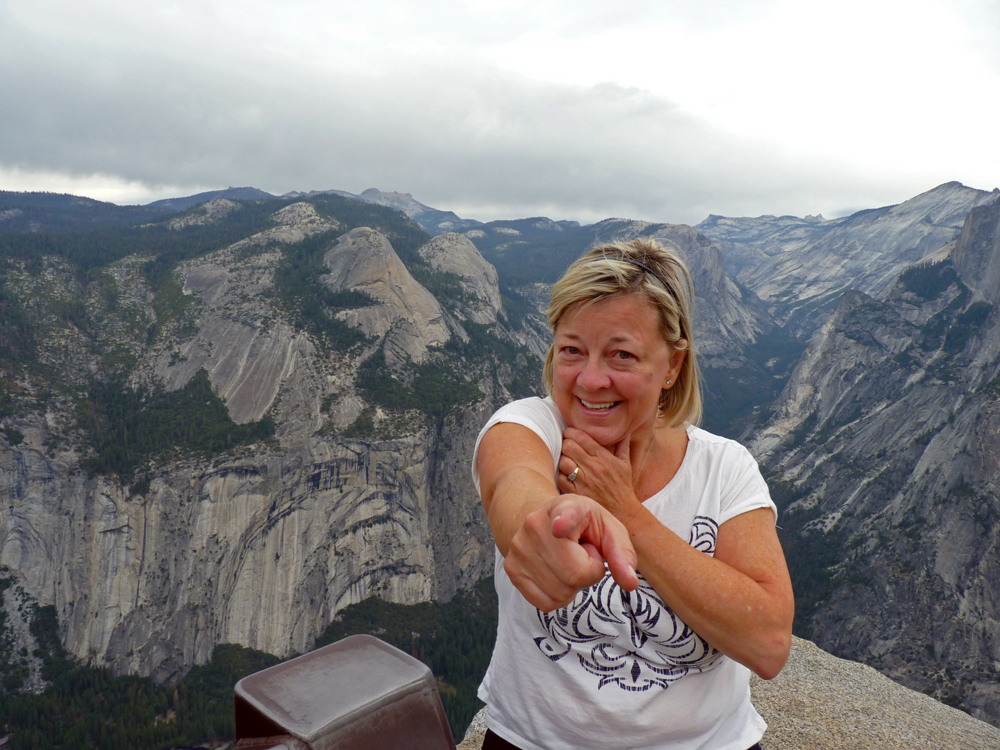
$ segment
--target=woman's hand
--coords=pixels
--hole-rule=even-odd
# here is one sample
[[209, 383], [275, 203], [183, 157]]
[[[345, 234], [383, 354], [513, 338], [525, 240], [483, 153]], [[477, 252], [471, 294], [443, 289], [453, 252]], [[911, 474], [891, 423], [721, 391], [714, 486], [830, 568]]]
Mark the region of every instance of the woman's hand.
[[[691, 628], [713, 646], [768, 680], [778, 673], [789, 655], [794, 600], [787, 570], [775, 530], [772, 510], [763, 507], [734, 517], [719, 526], [714, 555], [706, 555], [668, 529], [643, 506], [633, 491], [628, 439], [618, 443], [612, 453], [583, 432], [568, 427], [564, 434], [557, 484], [562, 491], [578, 493], [594, 500], [616, 517], [628, 529], [641, 574], [667, 604]], [[572, 483], [568, 477], [576, 468], [580, 468]]]
[[[630, 455], [630, 436], [625, 436], [615, 447], [614, 453], [601, 445], [589, 435], [581, 430], [570, 427], [563, 432], [562, 454], [559, 461], [557, 483], [559, 490], [564, 493], [576, 493], [593, 499], [624, 523], [634, 516], [641, 504], [635, 494]], [[568, 477], [577, 471], [572, 482]]]
[[559, 495], [554, 480], [555, 471], [550, 450], [536, 433], [518, 424], [501, 423], [492, 427], [481, 439], [478, 461], [482, 502], [506, 570], [513, 583], [533, 606], [548, 611], [567, 605], [579, 591], [601, 580], [605, 573], [605, 561], [619, 586], [632, 591], [639, 585], [636, 572], [637, 557], [626, 528], [607, 510], [592, 499], [577, 494]]
[[573, 494], [566, 494], [556, 498], [547, 506], [529, 514], [511, 541], [504, 563], [505, 570], [513, 583], [533, 606], [546, 612], [568, 605], [579, 591], [598, 583], [605, 576], [605, 561], [617, 584], [627, 591], [637, 588], [636, 556], [625, 527], [605, 509], [589, 498]]

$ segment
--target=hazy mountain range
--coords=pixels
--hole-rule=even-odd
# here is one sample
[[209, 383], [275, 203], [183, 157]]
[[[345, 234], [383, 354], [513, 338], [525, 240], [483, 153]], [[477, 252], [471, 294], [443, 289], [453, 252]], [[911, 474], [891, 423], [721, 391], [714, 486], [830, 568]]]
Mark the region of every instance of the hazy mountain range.
[[[333, 191], [275, 196], [246, 187], [126, 208], [70, 196], [0, 193], [0, 561], [25, 597], [55, 606], [65, 646], [80, 658], [166, 679], [207, 658], [216, 643], [236, 642], [281, 655], [305, 649], [341, 607], [375, 594], [400, 603], [447, 597], [491, 573], [493, 546], [467, 471], [472, 440], [492, 409], [515, 396], [538, 392], [540, 363], [549, 339], [541, 309], [551, 282], [592, 242], [650, 235], [681, 249], [696, 283], [696, 336], [706, 381], [706, 428], [745, 440], [760, 460], [782, 512], [780, 523], [798, 597], [796, 631], [838, 656], [864, 661], [903, 683], [1000, 725], [1000, 554], [1000, 437], [1000, 194], [947, 183], [903, 203], [843, 217], [710, 217], [695, 227], [612, 218], [589, 226], [543, 218], [478, 223], [420, 204], [407, 194]], [[24, 619], [5, 598], [9, 621]]]

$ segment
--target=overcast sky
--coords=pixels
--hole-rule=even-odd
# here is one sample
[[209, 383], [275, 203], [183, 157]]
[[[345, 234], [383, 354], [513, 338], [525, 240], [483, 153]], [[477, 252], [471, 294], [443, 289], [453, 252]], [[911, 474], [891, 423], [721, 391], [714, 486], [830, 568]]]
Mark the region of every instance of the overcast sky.
[[306, 0], [0, 0], [0, 189], [66, 192], [122, 203], [140, 203], [232, 186], [254, 186], [272, 193], [332, 189], [410, 192], [419, 202], [480, 220], [541, 215], [590, 222], [611, 216], [694, 224], [709, 215], [816, 214], [831, 216], [897, 203], [949, 180], [989, 191], [1000, 184], [1000, 4], [995, 0], [840, 0], [835, 4], [794, 0], [444, 0], [372, 3]]

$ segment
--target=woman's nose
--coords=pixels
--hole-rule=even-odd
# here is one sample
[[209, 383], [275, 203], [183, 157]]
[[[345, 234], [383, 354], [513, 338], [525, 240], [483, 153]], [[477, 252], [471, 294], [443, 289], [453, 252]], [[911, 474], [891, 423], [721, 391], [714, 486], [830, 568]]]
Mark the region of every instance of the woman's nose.
[[578, 382], [580, 386], [589, 391], [596, 391], [609, 387], [610, 381], [603, 360], [598, 358], [589, 358], [583, 365], [578, 377]]

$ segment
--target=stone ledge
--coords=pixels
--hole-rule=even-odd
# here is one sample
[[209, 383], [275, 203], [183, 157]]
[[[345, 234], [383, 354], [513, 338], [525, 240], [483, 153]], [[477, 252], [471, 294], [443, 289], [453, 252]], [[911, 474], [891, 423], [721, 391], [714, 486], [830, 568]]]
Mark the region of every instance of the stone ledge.
[[[869, 666], [833, 657], [808, 641], [794, 638], [789, 661], [779, 676], [771, 681], [752, 678], [751, 687], [754, 705], [769, 724], [762, 742], [765, 750], [938, 750], [982, 750], [1000, 747], [1000, 729], [895, 683]], [[477, 714], [458, 750], [479, 750], [485, 728], [485, 709]]]

